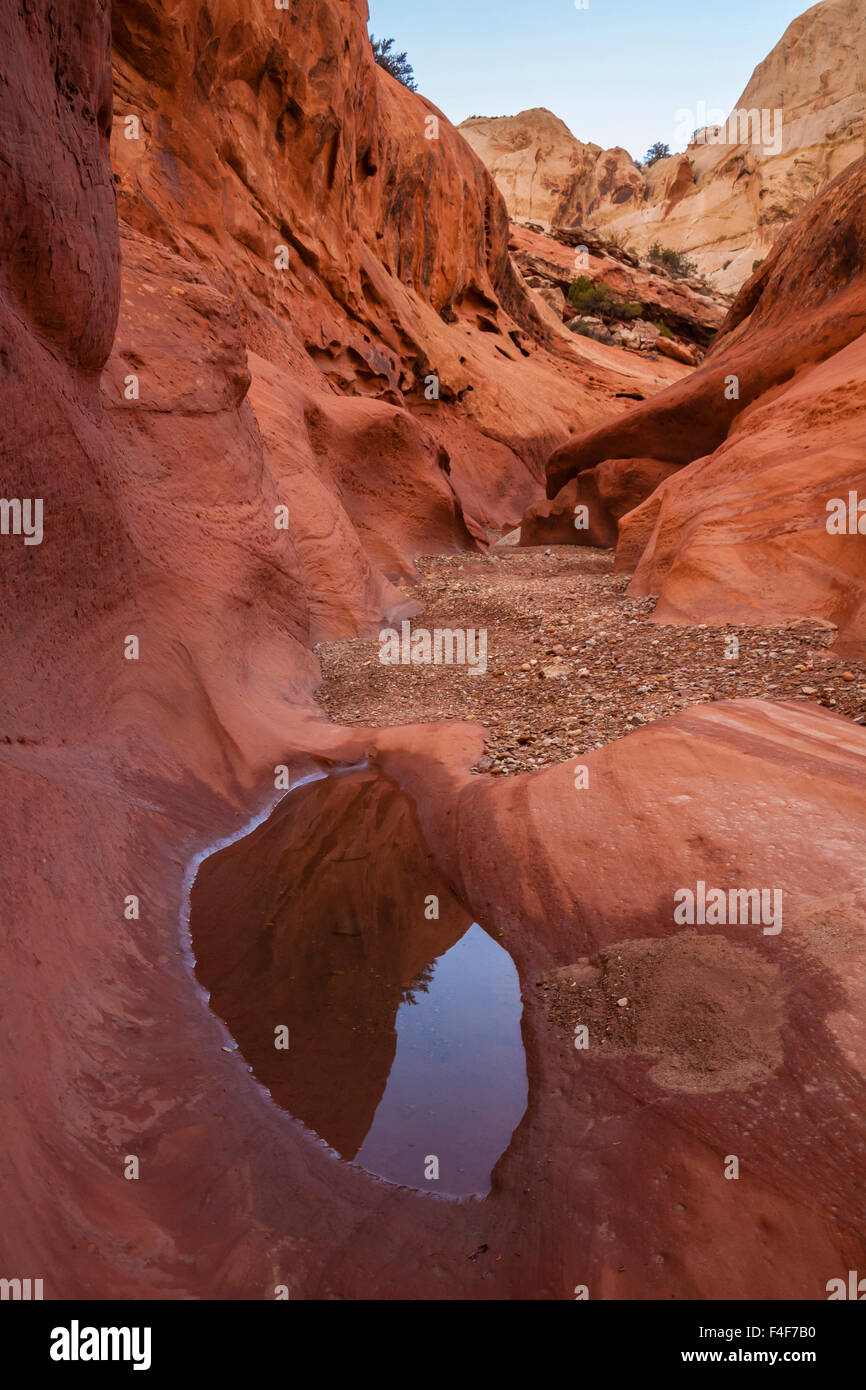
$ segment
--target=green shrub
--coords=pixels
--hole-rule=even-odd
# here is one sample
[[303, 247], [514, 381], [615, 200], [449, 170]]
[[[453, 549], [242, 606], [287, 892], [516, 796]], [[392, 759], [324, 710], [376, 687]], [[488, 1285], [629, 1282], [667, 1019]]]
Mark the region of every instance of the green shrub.
[[610, 245], [619, 250], [626, 252], [630, 251], [630, 245], [625, 233], [617, 230], [613, 230], [606, 234], [606, 240]]
[[673, 334], [666, 324], [662, 320], [653, 321], [654, 325], [659, 331], [660, 336], [667, 338], [673, 338]]
[[764, 262], [764, 258], [753, 260], [752, 271], [753, 275], [757, 270]]
[[656, 242], [651, 248], [648, 255], [650, 261], [665, 268], [672, 274], [685, 277], [691, 277], [697, 275], [697, 265], [682, 253], [661, 246]]
[[605, 320], [612, 319], [626, 320], [642, 317], [643, 307], [640, 303], [619, 300], [613, 290], [603, 281], [594, 282], [585, 276], [581, 276], [570, 285], [567, 298], [568, 302], [580, 315], [600, 317]]
[[383, 68], [411, 91], [417, 91], [417, 84], [414, 78], [414, 73], [406, 52], [396, 53], [391, 52], [395, 41], [392, 37], [386, 40], [378, 40], [371, 34], [370, 39], [376, 63]]
[[665, 142], [657, 141], [648, 150], [643, 162], [645, 167], [650, 167], [655, 163], [663, 159], [669, 158], [671, 153], [669, 146]]
[[597, 289], [592, 280], [585, 276], [580, 276], [570, 284], [567, 296], [568, 303], [584, 314], [589, 314], [595, 312], [596, 307], [608, 302], [610, 296], [605, 296], [601, 281]]

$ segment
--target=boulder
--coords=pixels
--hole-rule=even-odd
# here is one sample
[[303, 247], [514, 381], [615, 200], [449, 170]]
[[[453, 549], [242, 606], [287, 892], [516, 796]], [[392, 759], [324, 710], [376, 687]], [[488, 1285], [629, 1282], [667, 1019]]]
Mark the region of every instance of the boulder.
[[690, 365], [695, 365], [697, 361], [697, 356], [693, 348], [674, 339], [659, 335], [654, 343], [655, 350], [667, 357]]

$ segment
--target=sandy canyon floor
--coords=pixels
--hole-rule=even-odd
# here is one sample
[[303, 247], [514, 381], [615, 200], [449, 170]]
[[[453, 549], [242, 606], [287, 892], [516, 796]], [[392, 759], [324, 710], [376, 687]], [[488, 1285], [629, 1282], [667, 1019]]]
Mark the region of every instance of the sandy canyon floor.
[[486, 556], [429, 556], [419, 561], [420, 583], [402, 586], [420, 608], [411, 619], [411, 628], [487, 630], [487, 671], [475, 675], [467, 665], [392, 666], [380, 662], [378, 639], [322, 643], [316, 648], [324, 678], [315, 695], [334, 722], [379, 727], [456, 719], [478, 721], [488, 730], [487, 753], [477, 770], [506, 775], [553, 764], [598, 748], [641, 726], [701, 702], [752, 697], [817, 704], [866, 725], [866, 662], [839, 659], [830, 649], [836, 632], [829, 624], [803, 619], [781, 626], [661, 625], [653, 622], [654, 599], [628, 597], [629, 577], [615, 574], [612, 551], [564, 546], [492, 549]]

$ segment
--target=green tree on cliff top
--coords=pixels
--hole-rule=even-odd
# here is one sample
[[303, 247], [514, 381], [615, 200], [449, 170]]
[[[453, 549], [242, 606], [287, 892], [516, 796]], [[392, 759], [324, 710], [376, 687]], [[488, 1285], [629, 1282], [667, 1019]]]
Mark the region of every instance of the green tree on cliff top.
[[417, 91], [417, 85], [414, 79], [414, 72], [406, 53], [393, 54], [391, 50], [395, 41], [391, 38], [384, 40], [376, 40], [374, 36], [370, 34], [370, 39], [375, 59], [377, 63], [410, 90]]

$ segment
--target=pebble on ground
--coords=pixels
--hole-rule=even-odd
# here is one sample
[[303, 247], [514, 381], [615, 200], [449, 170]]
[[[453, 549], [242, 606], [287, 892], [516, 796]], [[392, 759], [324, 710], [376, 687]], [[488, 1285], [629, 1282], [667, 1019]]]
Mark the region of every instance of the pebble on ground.
[[324, 678], [315, 696], [334, 723], [382, 726], [450, 720], [474, 720], [488, 729], [487, 753], [476, 769], [502, 775], [528, 771], [584, 754], [649, 723], [700, 702], [756, 697], [782, 701], [810, 701], [866, 724], [866, 664], [840, 659], [828, 650], [836, 631], [824, 622], [802, 619], [774, 627], [663, 626], [652, 622], [654, 599], [628, 597], [629, 577], [613, 574], [613, 552], [577, 546], [494, 550], [485, 555], [431, 556], [418, 560], [419, 582], [401, 586], [419, 609], [411, 618], [411, 628], [487, 629], [487, 671], [483, 676], [459, 665], [386, 665], [379, 662], [379, 639], [320, 643], [316, 648]]

